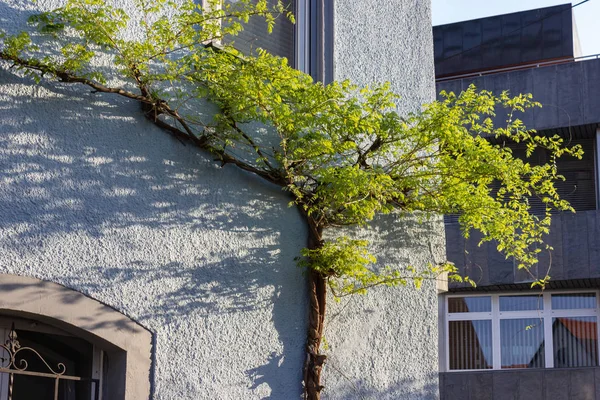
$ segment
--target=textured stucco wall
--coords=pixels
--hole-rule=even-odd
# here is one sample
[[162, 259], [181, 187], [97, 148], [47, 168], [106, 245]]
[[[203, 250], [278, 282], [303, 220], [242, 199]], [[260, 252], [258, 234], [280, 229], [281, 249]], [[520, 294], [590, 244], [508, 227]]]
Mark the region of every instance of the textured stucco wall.
[[[357, 296], [339, 303], [330, 302], [325, 334], [329, 347], [329, 356], [324, 375], [326, 388], [323, 396], [328, 399], [433, 399], [438, 397], [437, 293], [434, 282], [427, 282], [419, 292], [413, 288], [373, 288], [367, 296]], [[434, 99], [435, 93], [430, 1], [335, 0], [334, 54], [335, 78], [352, 80], [363, 85], [379, 82], [389, 81], [394, 91], [402, 96], [399, 108], [401, 113], [418, 110], [421, 105]], [[445, 259], [445, 244], [443, 224], [440, 217], [421, 225], [414, 216], [389, 215], [375, 220], [370, 230], [360, 230], [359, 235], [370, 241], [380, 264], [394, 266], [417, 265], [422, 266], [429, 262], [438, 262]]]
[[[391, 288], [381, 287], [371, 289], [366, 296], [353, 296], [336, 303], [330, 298], [328, 318], [325, 323], [325, 336], [329, 346], [325, 377], [325, 399], [434, 399], [438, 397], [437, 293], [435, 281], [426, 281], [421, 289], [417, 290], [412, 286]], [[372, 223], [372, 228], [358, 230], [358, 236], [370, 241], [373, 253], [377, 255], [379, 264], [383, 266], [423, 266], [430, 262], [434, 263], [443, 261], [445, 257], [445, 241], [441, 216], [426, 222], [420, 222], [417, 216], [393, 214], [379, 217]]]
[[432, 101], [435, 97], [433, 50], [433, 40], [431, 24], [431, 5], [429, 0], [334, 0], [334, 71], [335, 79], [350, 79], [359, 84], [366, 85], [376, 82], [390, 82], [394, 91], [402, 96], [399, 106], [401, 113], [417, 110], [423, 103]]
[[[306, 231], [296, 210], [287, 208], [288, 199], [281, 191], [230, 167], [222, 169], [213, 164], [211, 157], [183, 145], [143, 120], [137, 105], [119, 98], [91, 94], [86, 88], [56, 84], [33, 86], [31, 81], [13, 76], [2, 65], [0, 75], [0, 272], [35, 277], [68, 286], [119, 310], [152, 332], [155, 340], [152, 381], [154, 399], [290, 399], [299, 397], [306, 324], [305, 281], [293, 260], [305, 243]], [[378, 290], [346, 307], [346, 311], [333, 305], [331, 315], [340, 314], [327, 326], [333, 367], [325, 374], [329, 398], [357, 398], [334, 368], [340, 369], [375, 398], [397, 398], [409, 388], [418, 388], [421, 398], [435, 397], [437, 378], [425, 379], [427, 372], [436, 373], [434, 315], [424, 323], [424, 312], [435, 309], [431, 287], [419, 292]], [[344, 44], [336, 44], [337, 75], [364, 81], [391, 79], [403, 95], [405, 109], [415, 109], [433, 95], [433, 70], [428, 2], [395, 1], [376, 12], [375, 2], [337, 1], [336, 33]], [[429, 231], [417, 226], [398, 232], [401, 223], [384, 223], [376, 244], [389, 252], [383, 258], [420, 259], [431, 257]], [[381, 59], [363, 56], [353, 59], [344, 56], [344, 47], [358, 53], [365, 37], [345, 34], [343, 21], [359, 17], [350, 12], [354, 6], [368, 22], [354, 26], [361, 31], [386, 24], [385, 33], [395, 37], [377, 43], [371, 34], [371, 48]], [[50, 8], [60, 4], [59, 0], [40, 1], [36, 5], [20, 0], [0, 2], [0, 25], [8, 30], [21, 26], [34, 7]], [[412, 245], [411, 231], [418, 236], [416, 249]], [[362, 340], [368, 326], [372, 340]], [[396, 238], [404, 249], [393, 250]], [[389, 19], [392, 5], [397, 19]], [[132, 3], [122, 0], [126, 8]]]
[[306, 314], [304, 280], [292, 261], [303, 245], [306, 234], [296, 210], [287, 208], [286, 198], [275, 188], [266, 186], [233, 169], [216, 167], [211, 158], [177, 142], [139, 117], [137, 105], [113, 99], [107, 102], [82, 88], [34, 87], [2, 71], [0, 154], [0, 271], [7, 273], [31, 276], [64, 284], [118, 309], [150, 330], [155, 335], [155, 399], [235, 399], [268, 397], [283, 399], [300, 392]]

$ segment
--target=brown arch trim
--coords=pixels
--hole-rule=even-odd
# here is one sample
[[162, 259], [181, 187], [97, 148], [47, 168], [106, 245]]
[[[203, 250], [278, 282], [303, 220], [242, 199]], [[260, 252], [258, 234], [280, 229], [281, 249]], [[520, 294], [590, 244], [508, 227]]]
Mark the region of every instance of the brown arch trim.
[[33, 278], [4, 274], [0, 274], [0, 309], [3, 314], [19, 315], [40, 321], [54, 326], [97, 345], [107, 352], [111, 364], [108, 375], [105, 379], [109, 381], [109, 393], [105, 393], [104, 398], [112, 400], [137, 400], [148, 399], [150, 395], [150, 378], [152, 335], [149, 331], [119, 312], [81, 293], [58, 284]]

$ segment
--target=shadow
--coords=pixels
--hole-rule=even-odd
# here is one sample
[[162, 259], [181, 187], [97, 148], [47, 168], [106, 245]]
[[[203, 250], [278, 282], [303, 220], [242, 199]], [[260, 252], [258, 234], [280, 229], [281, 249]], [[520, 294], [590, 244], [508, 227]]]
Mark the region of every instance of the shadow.
[[357, 239], [369, 240], [369, 249], [377, 258], [377, 264], [370, 267], [376, 272], [381, 272], [388, 266], [402, 271], [406, 266], [413, 266], [419, 271], [430, 263], [436, 264], [446, 262], [445, 237], [443, 220], [440, 215], [432, 215], [428, 216], [423, 213], [394, 212], [386, 215], [377, 215], [369, 225], [360, 228], [346, 227], [332, 231], [326, 231], [327, 236], [334, 237], [341, 234], [351, 235]]
[[[297, 211], [287, 207], [288, 198], [280, 189], [232, 167], [219, 168], [209, 155], [176, 141], [144, 119], [134, 101], [89, 93], [85, 88], [52, 83], [32, 87], [32, 82], [0, 68], [0, 81], [5, 89], [0, 94], [0, 247], [0, 272], [35, 277], [67, 286], [120, 311], [150, 331], [155, 339], [153, 381], [155, 398], [167, 398], [185, 387], [186, 395], [199, 398], [210, 392], [215, 397], [246, 388], [239, 396], [257, 395], [261, 398], [282, 399], [300, 397], [306, 323], [305, 280], [293, 261], [306, 241], [306, 229]], [[90, 327], [121, 329], [106, 322], [89, 313]]]
[[[26, 185], [30, 206], [26, 210], [17, 206], [23, 199], [4, 195], [0, 200], [0, 209], [4, 211], [4, 221], [9, 224], [28, 223], [27, 227], [18, 233], [19, 246], [26, 244], [22, 241], [42, 233], [72, 232], [83, 229], [95, 236], [102, 236], [102, 230], [108, 224], [117, 228], [134, 224], [165, 229], [185, 224], [194, 228], [207, 228], [224, 229], [264, 236], [275, 229], [254, 224], [280, 205], [285, 200], [279, 189], [263, 182], [251, 175], [226, 167], [235, 178], [249, 184], [234, 188], [218, 184], [220, 168], [211, 160], [210, 154], [200, 153], [174, 140], [169, 143], [169, 150], [148, 148], [158, 135], [166, 135], [142, 118], [136, 104], [119, 99], [119, 104], [103, 102], [109, 96], [97, 96], [87, 93], [71, 93], [70, 88], [49, 90], [43, 85], [34, 89], [40, 96], [49, 95], [60, 97], [60, 103], [57, 99], [4, 96], [0, 101], [0, 112], [8, 116], [0, 122], [0, 148], [5, 167], [0, 173], [0, 179], [12, 186]], [[92, 132], [95, 117], [103, 120], [104, 127], [110, 124], [111, 133], [123, 132], [121, 143], [112, 143], [110, 134], [103, 138]], [[21, 85], [30, 84], [0, 70], [0, 80], [5, 84]], [[41, 122], [37, 114], [42, 115], [60, 105], [61, 112]], [[204, 168], [211, 169], [211, 186], [207, 187], [201, 176]], [[234, 226], [233, 221], [243, 217], [246, 226]], [[180, 150], [182, 158], [168, 157]], [[253, 205], [259, 202], [266, 207], [258, 209]], [[81, 113], [81, 103], [90, 105], [83, 107], [87, 115]], [[148, 135], [147, 139], [139, 136], [144, 130]], [[59, 137], [51, 134], [56, 131], [63, 132]]]
[[[98, 301], [77, 291], [71, 289], [63, 285], [57, 285], [52, 282], [32, 279], [26, 282], [10, 283], [5, 282], [6, 278], [14, 277], [14, 275], [2, 274], [2, 282], [0, 282], [0, 291], [3, 295], [3, 300], [0, 315], [24, 316], [25, 312], [21, 311], [16, 312], [15, 309], [23, 309], [22, 304], [34, 304], [45, 296], [51, 296], [53, 301], [57, 304], [59, 309], [62, 305], [71, 306], [81, 304], [88, 314], [85, 318], [78, 316], [78, 320], [81, 324], [75, 330], [81, 329], [91, 331], [98, 329], [110, 329], [130, 333], [138, 333], [146, 329], [142, 325], [121, 314], [111, 314], [111, 311], [119, 312], [109, 305]], [[50, 325], [55, 325], [60, 328], [66, 327], [68, 332], [70, 327], [60, 322], [51, 322], [57, 317], [49, 317], [44, 314], [36, 314], [27, 312], [30, 319], [49, 322]], [[70, 318], [67, 310], [61, 317], [66, 320]], [[82, 304], [85, 299], [91, 299], [94, 304]], [[57, 286], [61, 288], [59, 296], [56, 290]]]
[[[172, 139], [143, 118], [136, 103], [122, 98], [90, 93], [86, 88], [53, 83], [35, 86], [0, 67], [0, 212], [0, 272], [36, 277], [68, 286], [120, 311], [153, 334], [153, 367], [151, 371], [154, 398], [236, 398], [287, 399], [300, 398], [306, 334], [306, 282], [293, 261], [306, 241], [306, 230], [297, 210], [287, 208], [288, 197], [281, 190], [232, 167], [218, 168], [211, 156]], [[376, 245], [385, 250], [382, 257], [411, 261], [409, 253], [398, 254], [385, 240], [415, 242], [415, 237], [394, 224], [377, 226], [376, 233], [383, 234]], [[29, 7], [17, 2], [22, 11], [0, 4], [0, 22], [23, 21]], [[358, 381], [365, 394], [389, 396], [398, 391], [394, 387], [379, 389]], [[120, 329], [91, 312], [86, 322], [92, 328]], [[340, 388], [340, 396], [355, 398], [353, 391]]]

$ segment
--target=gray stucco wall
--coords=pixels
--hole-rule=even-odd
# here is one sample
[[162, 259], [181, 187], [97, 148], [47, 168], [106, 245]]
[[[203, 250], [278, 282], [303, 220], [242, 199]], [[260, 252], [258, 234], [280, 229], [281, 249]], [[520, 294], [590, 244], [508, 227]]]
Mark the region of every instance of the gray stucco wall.
[[423, 103], [432, 101], [435, 97], [433, 52], [433, 40], [431, 24], [431, 5], [429, 0], [420, 1], [394, 0], [387, 1], [369, 0], [334, 0], [334, 79], [349, 79], [361, 85], [367, 85], [389, 81], [394, 91], [402, 97], [399, 105], [401, 113], [418, 110]]
[[[325, 352], [329, 355], [325, 377], [325, 399], [435, 399], [438, 395], [438, 361], [437, 294], [435, 281], [426, 281], [419, 291], [412, 286], [391, 288], [380, 287], [371, 289], [366, 296], [353, 296], [336, 303], [330, 298], [330, 310], [325, 325], [325, 336], [330, 348]], [[443, 261], [445, 257], [444, 234], [440, 216], [421, 224], [416, 216], [391, 214], [377, 218], [370, 229], [362, 229], [355, 233], [360, 238], [369, 240], [373, 252], [377, 255], [379, 265], [400, 266], [412, 265], [419, 266]], [[336, 230], [332, 235], [342, 233]]]
[[[337, 303], [329, 302], [330, 310], [325, 330], [325, 336], [330, 347], [325, 373], [325, 398], [330, 399], [433, 399], [438, 397], [437, 293], [434, 282], [427, 282], [419, 292], [413, 288], [374, 288], [365, 296], [356, 296]], [[419, 110], [421, 105], [434, 99], [435, 93], [430, 1], [418, 1], [336, 0], [334, 18], [334, 62], [335, 79], [349, 79], [362, 85], [389, 81], [394, 91], [402, 96], [399, 112], [404, 113]], [[418, 265], [445, 260], [445, 240], [442, 219], [436, 218], [421, 226], [413, 215], [389, 215], [375, 220], [372, 229], [358, 232], [360, 236], [371, 241], [373, 250], [381, 265], [402, 266], [409, 264]]]
[[287, 208], [286, 199], [279, 191], [233, 169], [216, 167], [209, 157], [179, 143], [141, 118], [136, 104], [91, 95], [86, 89], [60, 86], [35, 87], [2, 71], [0, 158], [0, 247], [2, 272], [31, 276], [63, 284], [118, 309], [151, 331], [155, 339], [155, 399], [201, 399], [288, 398], [300, 393], [306, 312], [304, 281], [293, 260], [303, 245], [306, 233], [296, 210]]
[[[56, 84], [32, 85], [31, 81], [10, 75], [3, 64], [0, 77], [0, 272], [54, 281], [88, 295], [122, 312], [151, 331], [154, 337], [152, 385], [154, 399], [290, 399], [300, 397], [306, 325], [305, 280], [293, 260], [305, 243], [306, 231], [297, 211], [287, 207], [288, 198], [281, 191], [233, 168], [218, 168], [209, 156], [181, 144], [141, 118], [138, 105], [119, 98], [91, 94], [86, 88]], [[437, 347], [435, 291], [431, 285], [421, 291], [380, 289], [347, 305], [332, 305], [326, 333], [332, 360], [325, 373], [327, 398], [356, 398], [355, 386], [368, 398], [437, 398]], [[337, 77], [353, 78], [360, 82], [392, 80], [396, 89], [404, 95], [402, 110], [415, 109], [434, 96], [429, 2], [393, 1], [376, 11], [375, 1], [337, 1], [336, 5]], [[409, 217], [406, 231], [398, 221], [387, 221], [365, 234], [374, 235], [376, 249], [388, 263], [432, 259], [432, 248], [443, 248], [443, 231], [433, 227], [414, 226]], [[0, 20], [3, 28], [20, 28], [35, 6], [18, 0], [0, 2]], [[39, 7], [52, 8], [61, 3], [57, 0], [38, 2]], [[369, 42], [371, 46], [361, 56], [358, 48]], [[368, 29], [381, 29], [375, 36]], [[348, 31], [351, 22], [358, 31]]]

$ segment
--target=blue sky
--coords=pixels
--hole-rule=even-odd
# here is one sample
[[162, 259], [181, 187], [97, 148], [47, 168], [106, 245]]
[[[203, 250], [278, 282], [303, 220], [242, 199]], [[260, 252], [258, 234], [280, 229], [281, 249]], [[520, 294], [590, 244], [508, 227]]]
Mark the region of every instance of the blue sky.
[[[568, 1], [552, 0], [432, 0], [433, 8], [433, 24], [437, 25], [508, 13], [568, 3]], [[600, 54], [600, 0], [589, 0], [588, 2], [577, 6], [574, 10], [583, 55]], [[577, 0], [570, 3], [574, 5], [582, 0]]]

